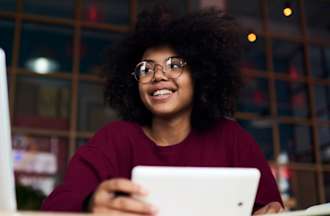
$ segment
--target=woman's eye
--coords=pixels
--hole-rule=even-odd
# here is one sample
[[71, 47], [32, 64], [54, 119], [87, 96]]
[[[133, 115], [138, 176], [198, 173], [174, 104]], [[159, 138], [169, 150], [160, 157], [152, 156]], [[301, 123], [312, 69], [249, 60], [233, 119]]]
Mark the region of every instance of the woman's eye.
[[171, 69], [178, 69], [182, 66], [180, 64], [176, 63], [171, 63], [170, 66]]
[[146, 67], [142, 67], [141, 69], [140, 67], [139, 74], [143, 76], [144, 75], [146, 75], [152, 72], [151, 68]]

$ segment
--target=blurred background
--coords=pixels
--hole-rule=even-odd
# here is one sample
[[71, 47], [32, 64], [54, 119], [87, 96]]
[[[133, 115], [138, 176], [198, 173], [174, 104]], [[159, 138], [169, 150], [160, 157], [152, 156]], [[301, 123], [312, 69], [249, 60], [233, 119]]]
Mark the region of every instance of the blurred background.
[[[13, 157], [17, 187], [19, 209], [38, 209], [44, 196], [48, 195], [62, 178], [71, 155], [93, 135], [95, 131], [106, 123], [120, 118], [114, 110], [103, 105], [103, 88], [104, 80], [100, 75], [106, 49], [131, 30], [139, 11], [152, 5], [154, 1], [148, 0], [0, 0], [0, 46], [7, 52], [8, 80], [14, 153]], [[244, 56], [241, 68], [245, 84], [238, 106], [237, 119], [257, 140], [271, 166], [286, 206], [291, 209], [302, 209], [309, 206], [330, 201], [330, 27], [330, 0], [205, 0], [165, 0], [161, 2], [180, 15], [209, 6], [216, 6], [235, 16], [243, 27], [241, 34], [244, 48]]]

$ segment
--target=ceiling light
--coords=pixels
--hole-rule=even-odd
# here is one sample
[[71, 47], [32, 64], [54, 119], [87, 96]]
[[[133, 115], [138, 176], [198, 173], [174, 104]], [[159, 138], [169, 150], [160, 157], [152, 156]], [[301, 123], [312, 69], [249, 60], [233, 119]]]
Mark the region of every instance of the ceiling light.
[[293, 10], [290, 3], [288, 1], [284, 6], [283, 11], [283, 15], [287, 17], [291, 16], [293, 14]]
[[32, 59], [28, 61], [26, 65], [30, 70], [40, 74], [44, 74], [51, 73], [58, 69], [58, 64], [53, 60], [43, 57], [37, 57], [39, 58]]
[[247, 37], [248, 41], [252, 43], [256, 41], [257, 37], [255, 33], [252, 32], [248, 34]]

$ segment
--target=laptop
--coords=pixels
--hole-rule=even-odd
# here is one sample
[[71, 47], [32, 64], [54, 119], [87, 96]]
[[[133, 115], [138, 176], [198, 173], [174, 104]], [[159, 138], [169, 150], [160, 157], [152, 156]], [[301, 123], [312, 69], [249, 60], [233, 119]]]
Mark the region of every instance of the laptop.
[[259, 170], [252, 168], [208, 168], [186, 167], [164, 167], [142, 166], [133, 167], [132, 174], [132, 181], [140, 185], [148, 191], [147, 197], [137, 197], [137, 198], [154, 205], [159, 211], [157, 216], [180, 216], [184, 215], [195, 216], [205, 215], [210, 216], [226, 215], [249, 216], [251, 215], [260, 177]]
[[11, 142], [10, 121], [9, 114], [8, 97], [6, 71], [5, 59], [5, 55], [4, 51], [0, 47], [0, 211], [16, 211], [16, 205], [15, 186], [13, 168], [12, 149]]

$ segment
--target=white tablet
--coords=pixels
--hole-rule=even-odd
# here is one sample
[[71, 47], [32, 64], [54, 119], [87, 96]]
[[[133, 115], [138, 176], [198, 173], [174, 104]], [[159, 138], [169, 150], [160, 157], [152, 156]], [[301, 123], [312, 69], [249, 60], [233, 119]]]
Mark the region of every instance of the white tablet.
[[257, 191], [260, 174], [259, 170], [252, 168], [206, 168], [184, 167], [166, 167], [144, 166], [136, 166], [132, 172], [132, 180], [143, 187], [148, 191], [148, 195], [144, 198], [138, 197], [155, 206], [159, 209], [159, 216], [200, 216], [205, 215], [209, 216], [230, 215], [246, 216], [251, 215], [252, 209]]
[[9, 113], [8, 93], [7, 88], [6, 66], [5, 63], [5, 55], [4, 51], [0, 47], [0, 210], [11, 211], [15, 211], [16, 209], [15, 185], [14, 180], [13, 165], [12, 154], [10, 122]]

